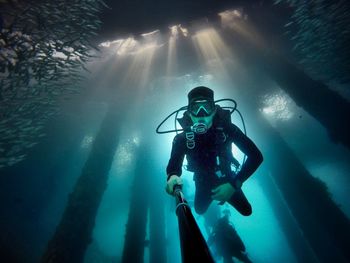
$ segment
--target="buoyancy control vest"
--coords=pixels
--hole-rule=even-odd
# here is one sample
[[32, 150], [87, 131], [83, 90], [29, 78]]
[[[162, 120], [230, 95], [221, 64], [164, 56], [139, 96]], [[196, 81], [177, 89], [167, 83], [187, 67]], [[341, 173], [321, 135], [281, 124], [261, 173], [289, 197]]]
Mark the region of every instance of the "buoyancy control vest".
[[[231, 123], [231, 115], [229, 110], [224, 110], [218, 105], [216, 105], [216, 114], [214, 117], [213, 124], [215, 140], [215, 153], [216, 163], [215, 172], [220, 176], [224, 176], [232, 174], [232, 165], [237, 170], [240, 164], [234, 157], [232, 153], [232, 147], [231, 149], [232, 141], [228, 140], [227, 131], [226, 126]], [[191, 151], [195, 151], [196, 147], [196, 138], [197, 134], [191, 129], [192, 121], [190, 117], [188, 111], [184, 112], [184, 113], [182, 118], [178, 118], [177, 120], [180, 124], [184, 130], [185, 140], [187, 150], [186, 154], [187, 164], [186, 170], [193, 172], [198, 172], [199, 167], [193, 160], [191, 157]]]

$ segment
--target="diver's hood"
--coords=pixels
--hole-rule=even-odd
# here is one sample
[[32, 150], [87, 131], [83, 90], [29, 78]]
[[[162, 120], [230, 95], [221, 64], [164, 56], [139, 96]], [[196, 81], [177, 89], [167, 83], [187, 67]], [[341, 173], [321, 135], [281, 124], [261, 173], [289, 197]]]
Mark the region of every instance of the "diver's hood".
[[182, 118], [177, 118], [177, 120], [180, 124], [181, 126], [184, 130], [188, 129], [192, 125], [192, 121], [190, 117], [188, 112], [186, 111], [185, 111]]

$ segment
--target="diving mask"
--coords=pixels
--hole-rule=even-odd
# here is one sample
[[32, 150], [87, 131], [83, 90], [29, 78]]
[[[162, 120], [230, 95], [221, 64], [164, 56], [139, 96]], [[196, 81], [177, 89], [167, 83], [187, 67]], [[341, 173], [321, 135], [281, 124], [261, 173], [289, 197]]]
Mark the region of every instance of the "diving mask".
[[212, 126], [214, 116], [216, 111], [215, 108], [215, 104], [213, 109], [210, 108], [209, 110], [202, 105], [197, 109], [197, 116], [192, 113], [192, 111], [190, 111], [190, 117], [193, 123], [192, 127], [191, 125], [191, 130], [196, 133], [198, 134], [202, 134], [206, 133], [208, 129]]
[[207, 117], [211, 115], [212, 115], [215, 110], [215, 104], [213, 101], [207, 100], [197, 100], [192, 102], [191, 102], [189, 106], [189, 111], [192, 116], [197, 117]]

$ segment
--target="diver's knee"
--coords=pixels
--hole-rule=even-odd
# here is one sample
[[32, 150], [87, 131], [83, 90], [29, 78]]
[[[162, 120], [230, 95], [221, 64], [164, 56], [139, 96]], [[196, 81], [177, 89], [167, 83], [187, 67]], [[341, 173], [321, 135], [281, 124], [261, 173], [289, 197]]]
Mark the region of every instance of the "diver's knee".
[[245, 209], [240, 213], [245, 216], [250, 216], [253, 212], [253, 210], [251, 206], [249, 208]]
[[205, 213], [207, 209], [207, 207], [196, 206], [195, 204], [195, 208], [194, 206], [195, 210], [195, 212], [200, 215]]
[[243, 216], [250, 216], [252, 213], [252, 208], [250, 204], [249, 206], [244, 209], [245, 210], [240, 211]]
[[252, 210], [248, 210], [250, 211], [245, 211], [241, 214], [244, 216], [250, 216], [252, 214]]

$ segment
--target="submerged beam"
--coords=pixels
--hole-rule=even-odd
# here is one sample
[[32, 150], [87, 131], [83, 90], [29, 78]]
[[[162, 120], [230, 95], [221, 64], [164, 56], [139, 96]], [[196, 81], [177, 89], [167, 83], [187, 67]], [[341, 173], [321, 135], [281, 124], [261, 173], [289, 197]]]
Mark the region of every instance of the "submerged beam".
[[[166, 256], [167, 248], [167, 243], [165, 233], [165, 206], [163, 198], [165, 194], [164, 188], [162, 184], [164, 183], [162, 179], [164, 179], [164, 176], [158, 176], [157, 178], [155, 173], [154, 175], [155, 179], [153, 184], [154, 188], [151, 195], [149, 217], [150, 222], [149, 226], [150, 238], [150, 242], [149, 246], [150, 252], [150, 262], [157, 263], [167, 263], [167, 254]], [[154, 168], [155, 172], [158, 171]]]
[[74, 187], [73, 192], [70, 194], [69, 199], [61, 220], [57, 227], [54, 235], [48, 244], [45, 252], [41, 260], [44, 263], [57, 263], [70, 262], [83, 263], [85, 252], [92, 239], [92, 233], [95, 223], [96, 214], [104, 192], [107, 186], [107, 182], [109, 171], [111, 167], [116, 147], [118, 143], [121, 114], [121, 108], [114, 106], [109, 109], [104, 119], [93, 143], [91, 151], [80, 176]]
[[301, 230], [288, 207], [288, 206], [282, 194], [279, 190], [269, 172], [268, 168], [264, 169], [266, 170], [261, 171], [262, 176], [258, 178], [259, 182], [264, 190], [264, 193], [268, 199], [271, 206], [285, 236], [289, 246], [293, 252], [298, 262], [318, 263], [318, 261], [307, 240], [305, 239]]
[[350, 149], [350, 123], [346, 121], [346, 120], [350, 114], [350, 103], [344, 98], [336, 92], [332, 90], [326, 85], [318, 81], [312, 79], [301, 70], [297, 68], [275, 52], [260, 58], [260, 66], [264, 60], [264, 66], [265, 70], [294, 101], [297, 105], [301, 107], [321, 123], [327, 130], [329, 136], [334, 143], [341, 143], [349, 149]]
[[[266, 44], [264, 38], [260, 37], [257, 31], [253, 31], [253, 27], [243, 27], [244, 22], [241, 23], [242, 28], [239, 26], [227, 30], [225, 36], [227, 41], [233, 48], [236, 52], [235, 54], [240, 57], [241, 61], [250, 66], [252, 65], [268, 75], [290, 96], [297, 105], [301, 107], [322, 124], [327, 130], [329, 136], [334, 143], [341, 143], [350, 150], [350, 122], [346, 121], [350, 113], [350, 103], [344, 98], [325, 84], [310, 77], [301, 69], [287, 60], [283, 55], [277, 52], [273, 45], [275, 43]], [[257, 25], [258, 30], [260, 25]]]
[[260, 141], [266, 144], [261, 146], [264, 156], [264, 164], [269, 170], [273, 178], [299, 227], [317, 258], [320, 262], [346, 262], [350, 260], [350, 252], [348, 249], [348, 242], [350, 235], [350, 223], [348, 218], [334, 202], [331, 197], [325, 184], [321, 181], [310, 174], [298, 158], [276, 131], [260, 117], [256, 117], [256, 121], [260, 128], [260, 132], [264, 139]]
[[126, 225], [126, 231], [122, 259], [122, 263], [127, 263], [131, 262], [140, 263], [144, 263], [144, 255], [146, 243], [146, 236], [147, 218], [149, 203], [149, 191], [151, 191], [149, 183], [152, 174], [148, 166], [148, 160], [144, 158], [145, 156], [144, 147], [138, 151], [137, 159], [135, 162], [136, 166], [134, 180], [131, 189], [131, 195], [130, 206], [127, 224]]
[[[264, 163], [270, 171], [273, 178], [305, 238], [306, 238], [318, 260], [322, 262], [345, 262], [350, 261], [350, 252], [348, 248], [348, 242], [350, 235], [350, 221], [332, 199], [325, 184], [310, 174], [299, 159], [275, 130], [260, 116], [255, 116], [255, 122], [262, 137], [261, 142], [267, 143], [261, 148], [265, 157]], [[267, 45], [255, 43], [239, 33], [231, 30], [227, 35], [227, 41], [233, 45], [239, 56], [240, 60], [263, 71], [279, 84], [282, 89], [286, 91], [296, 103], [307, 111], [325, 127], [333, 140], [342, 143], [350, 149], [350, 124], [344, 121], [350, 112], [350, 104], [343, 98], [335, 92], [331, 91], [327, 86], [310, 78], [301, 70], [297, 68], [271, 49]], [[252, 98], [246, 98], [247, 103], [251, 104]]]

